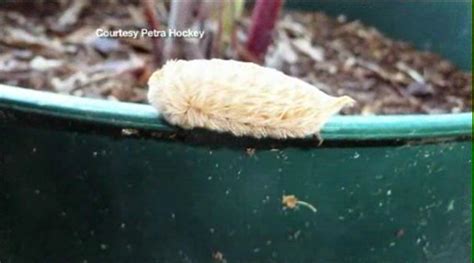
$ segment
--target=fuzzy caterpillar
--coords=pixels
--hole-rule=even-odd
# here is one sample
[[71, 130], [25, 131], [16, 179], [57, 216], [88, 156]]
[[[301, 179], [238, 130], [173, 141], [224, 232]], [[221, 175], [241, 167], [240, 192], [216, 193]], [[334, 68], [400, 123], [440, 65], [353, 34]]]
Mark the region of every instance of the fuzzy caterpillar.
[[354, 100], [347, 96], [335, 97], [326, 94], [315, 87], [299, 79], [288, 76], [277, 70], [260, 66], [253, 63], [229, 60], [214, 59], [210, 60], [177, 60], [169, 61], [160, 69], [153, 73], [148, 82], [149, 87], [148, 98], [150, 104], [156, 108], [168, 122], [186, 129], [199, 128], [204, 128], [220, 132], [229, 132], [237, 136], [250, 136], [258, 138], [266, 137], [277, 138], [299, 138], [318, 133], [330, 116], [338, 112], [345, 106], [353, 104]]

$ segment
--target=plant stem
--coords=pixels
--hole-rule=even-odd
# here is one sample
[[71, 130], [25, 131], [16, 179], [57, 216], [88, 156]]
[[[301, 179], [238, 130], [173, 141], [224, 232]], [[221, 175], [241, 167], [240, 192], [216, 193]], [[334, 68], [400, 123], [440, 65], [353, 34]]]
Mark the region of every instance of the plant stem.
[[[154, 0], [141, 0], [141, 3], [143, 7], [144, 15], [148, 24], [149, 29], [152, 30], [159, 30], [160, 26], [160, 23], [157, 18], [157, 15], [154, 4], [153, 5]], [[163, 62], [162, 53], [162, 44], [159, 38], [151, 38], [152, 44], [152, 51], [154, 59], [154, 64], [155, 62], [156, 66], [160, 66]]]
[[[171, 8], [170, 8], [168, 28], [173, 29], [180, 31], [190, 28], [193, 22], [194, 18], [193, 12], [197, 6], [201, 4], [201, 1], [191, 0], [172, 0], [171, 3]], [[185, 58], [189, 59], [202, 58], [204, 57], [202, 53], [197, 44], [190, 41], [186, 41], [185, 39], [179, 38], [168, 37], [165, 43], [164, 52], [165, 58], [167, 59]]]
[[[223, 32], [224, 20], [224, 15], [226, 8], [229, 4], [228, 0], [221, 0], [216, 3], [217, 5], [215, 8], [215, 13], [217, 21], [217, 31], [213, 37], [211, 53], [211, 57], [219, 57], [221, 53], [222, 49]], [[228, 16], [227, 19], [231, 19]], [[225, 14], [228, 15], [230, 14]]]
[[272, 33], [279, 15], [283, 1], [284, 0], [256, 0], [254, 8], [252, 12], [252, 20], [246, 45], [246, 49], [255, 57], [262, 61], [265, 55], [268, 48], [272, 41]]

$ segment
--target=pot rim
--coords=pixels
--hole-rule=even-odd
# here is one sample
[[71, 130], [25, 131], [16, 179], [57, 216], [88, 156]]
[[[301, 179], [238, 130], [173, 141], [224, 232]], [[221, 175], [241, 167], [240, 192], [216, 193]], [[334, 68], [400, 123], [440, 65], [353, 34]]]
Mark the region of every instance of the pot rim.
[[[92, 122], [96, 124], [105, 124], [125, 128], [151, 130], [170, 132], [179, 130], [178, 128], [171, 126], [159, 117], [159, 113], [150, 105], [123, 102], [109, 101], [97, 99], [78, 97], [22, 88], [0, 84], [0, 108], [17, 110], [25, 112], [35, 113], [53, 117], [66, 118], [83, 121]], [[326, 140], [373, 140], [430, 138], [453, 137], [467, 137], [472, 138], [472, 111], [463, 113], [426, 115], [421, 114], [399, 115], [352, 116], [333, 116], [324, 126], [320, 135]]]

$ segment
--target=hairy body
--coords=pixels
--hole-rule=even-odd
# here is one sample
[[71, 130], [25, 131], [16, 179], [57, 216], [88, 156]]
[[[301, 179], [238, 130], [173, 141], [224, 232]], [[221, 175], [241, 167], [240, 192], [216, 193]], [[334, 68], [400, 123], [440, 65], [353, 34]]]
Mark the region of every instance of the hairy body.
[[165, 119], [172, 124], [186, 129], [197, 128], [204, 128], [220, 132], [229, 132], [237, 136], [252, 136], [258, 138], [266, 137], [279, 138], [299, 138], [318, 133], [330, 116], [338, 112], [341, 108], [354, 102], [349, 96], [336, 97], [330, 96], [311, 85], [294, 77], [288, 76], [274, 69], [263, 67], [252, 63], [229, 60], [211, 59], [213, 60], [169, 61], [159, 70], [150, 77], [148, 99], [153, 106], [158, 109]]

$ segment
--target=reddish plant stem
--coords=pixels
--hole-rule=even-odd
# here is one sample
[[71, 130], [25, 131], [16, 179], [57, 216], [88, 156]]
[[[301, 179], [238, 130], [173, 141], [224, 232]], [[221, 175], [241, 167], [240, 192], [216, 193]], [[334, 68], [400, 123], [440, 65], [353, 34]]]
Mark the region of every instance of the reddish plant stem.
[[[150, 30], [159, 30], [160, 26], [160, 23], [157, 18], [157, 14], [153, 2], [155, 0], [141, 0], [141, 3], [143, 7], [144, 15], [146, 19], [149, 29]], [[160, 38], [153, 37], [152, 39], [151, 37], [152, 45], [152, 50], [154, 59], [154, 63], [158, 66], [162, 65], [163, 61], [162, 52], [162, 44], [160, 40]]]
[[250, 54], [262, 61], [265, 55], [268, 48], [272, 41], [272, 33], [279, 15], [283, 1], [284, 0], [256, 0], [254, 8], [252, 12], [252, 20], [250, 28], [246, 45], [246, 48]]

